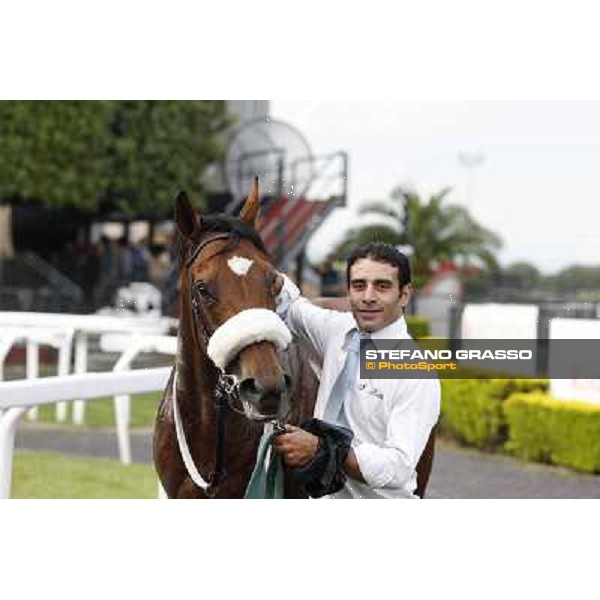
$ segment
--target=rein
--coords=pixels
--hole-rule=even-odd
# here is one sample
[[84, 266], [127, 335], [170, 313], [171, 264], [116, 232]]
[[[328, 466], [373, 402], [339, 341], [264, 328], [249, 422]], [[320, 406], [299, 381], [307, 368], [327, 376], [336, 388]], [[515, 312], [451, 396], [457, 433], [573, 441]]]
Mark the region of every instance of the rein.
[[[217, 410], [217, 436], [215, 466], [215, 471], [210, 474], [207, 481], [202, 477], [195, 464], [187, 443], [177, 399], [177, 368], [175, 370], [172, 399], [173, 403], [176, 434], [179, 448], [187, 471], [191, 479], [210, 496], [212, 496], [212, 489], [220, 483], [226, 474], [223, 465], [223, 444], [225, 435], [225, 412], [228, 396], [233, 391], [228, 385], [223, 386], [221, 377], [219, 378], [215, 392], [215, 406]], [[226, 380], [232, 376], [225, 375]]]
[[[239, 383], [235, 377], [225, 374], [224, 369], [220, 369], [215, 390], [214, 404], [216, 413], [216, 433], [215, 470], [210, 474], [207, 481], [203, 478], [196, 467], [188, 446], [176, 397], [177, 379], [177, 371], [175, 371], [173, 390], [173, 400], [176, 431], [179, 448], [187, 471], [193, 481], [209, 496], [213, 496], [213, 489], [219, 485], [226, 475], [223, 465], [223, 449], [225, 434], [225, 426], [226, 408], [231, 402], [231, 397], [239, 395]], [[205, 247], [212, 242], [221, 240], [225, 241], [232, 238], [229, 234], [223, 233], [210, 236], [198, 244], [185, 264], [188, 274], [188, 285], [192, 300], [192, 311], [196, 331], [200, 322], [204, 346], [204, 354], [211, 335], [207, 319], [200, 295], [194, 287], [192, 279], [191, 266]]]

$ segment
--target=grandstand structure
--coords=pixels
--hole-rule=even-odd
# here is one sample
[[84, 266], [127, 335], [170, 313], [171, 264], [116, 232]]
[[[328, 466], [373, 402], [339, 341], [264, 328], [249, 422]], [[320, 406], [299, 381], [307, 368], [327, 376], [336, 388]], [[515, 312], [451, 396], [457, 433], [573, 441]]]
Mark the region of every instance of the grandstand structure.
[[237, 116], [237, 122], [227, 135], [224, 161], [217, 172], [213, 170], [211, 177], [213, 192], [210, 196], [210, 211], [237, 214], [255, 176], [259, 176], [261, 199], [261, 212], [258, 228], [267, 248], [281, 269], [292, 273], [301, 285], [304, 273], [306, 244], [327, 216], [336, 208], [346, 206], [348, 183], [348, 155], [342, 151], [322, 155], [313, 153], [309, 143], [301, 132], [290, 124], [274, 119], [269, 115], [269, 101], [228, 101], [229, 110]]

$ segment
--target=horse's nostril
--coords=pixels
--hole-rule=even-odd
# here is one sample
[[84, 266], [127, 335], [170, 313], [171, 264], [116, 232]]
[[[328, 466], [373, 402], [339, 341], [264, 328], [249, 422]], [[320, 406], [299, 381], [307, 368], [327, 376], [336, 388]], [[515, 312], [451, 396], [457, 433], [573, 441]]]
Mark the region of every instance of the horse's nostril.
[[262, 381], [253, 377], [247, 377], [240, 382], [239, 390], [242, 395], [251, 396], [263, 396], [267, 394], [273, 395], [280, 395], [291, 388], [291, 377], [287, 374], [280, 378], [267, 379]]
[[282, 377], [262, 379], [258, 378], [248, 377], [242, 380], [239, 387], [241, 399], [251, 403], [260, 414], [265, 415], [274, 415], [279, 412], [282, 399], [286, 394], [285, 387], [288, 383], [287, 378]]
[[249, 395], [260, 396], [263, 391], [262, 387], [260, 386], [255, 378], [249, 377], [242, 380], [239, 387], [240, 391], [243, 395]]

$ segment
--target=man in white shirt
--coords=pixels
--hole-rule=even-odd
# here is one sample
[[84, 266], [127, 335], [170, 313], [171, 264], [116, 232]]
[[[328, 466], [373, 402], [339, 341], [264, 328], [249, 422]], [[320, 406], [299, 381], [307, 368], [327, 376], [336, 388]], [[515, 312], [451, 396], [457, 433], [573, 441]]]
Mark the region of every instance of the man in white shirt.
[[[343, 466], [347, 479], [346, 486], [329, 498], [416, 498], [417, 477], [416, 467], [439, 416], [440, 404], [440, 386], [438, 379], [361, 379], [358, 371], [345, 395], [342, 408], [344, 424], [354, 432], [354, 440]], [[376, 346], [378, 339], [410, 339], [403, 314], [411, 295], [410, 268], [407, 258], [392, 245], [375, 242], [360, 247], [349, 257], [347, 267], [348, 296], [351, 312], [339, 312], [318, 307], [302, 297], [294, 283], [284, 275], [278, 283], [281, 287], [277, 300], [277, 312], [286, 322], [291, 331], [309, 343], [323, 364], [314, 417], [322, 419], [334, 385], [346, 361], [349, 343], [357, 331], [370, 336]], [[308, 464], [315, 454], [319, 441], [318, 437], [300, 428], [288, 425], [287, 432], [274, 438], [273, 445], [288, 465], [298, 467]]]

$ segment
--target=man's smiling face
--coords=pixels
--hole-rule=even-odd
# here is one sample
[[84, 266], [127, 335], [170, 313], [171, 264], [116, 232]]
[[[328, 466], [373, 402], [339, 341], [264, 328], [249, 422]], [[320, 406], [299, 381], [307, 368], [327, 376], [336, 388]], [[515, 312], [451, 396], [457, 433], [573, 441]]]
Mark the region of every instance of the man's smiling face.
[[361, 330], [369, 333], [380, 330], [399, 318], [410, 297], [410, 284], [405, 285], [401, 290], [398, 275], [398, 268], [388, 263], [365, 258], [360, 258], [350, 268], [349, 293], [349, 300], [353, 314]]

